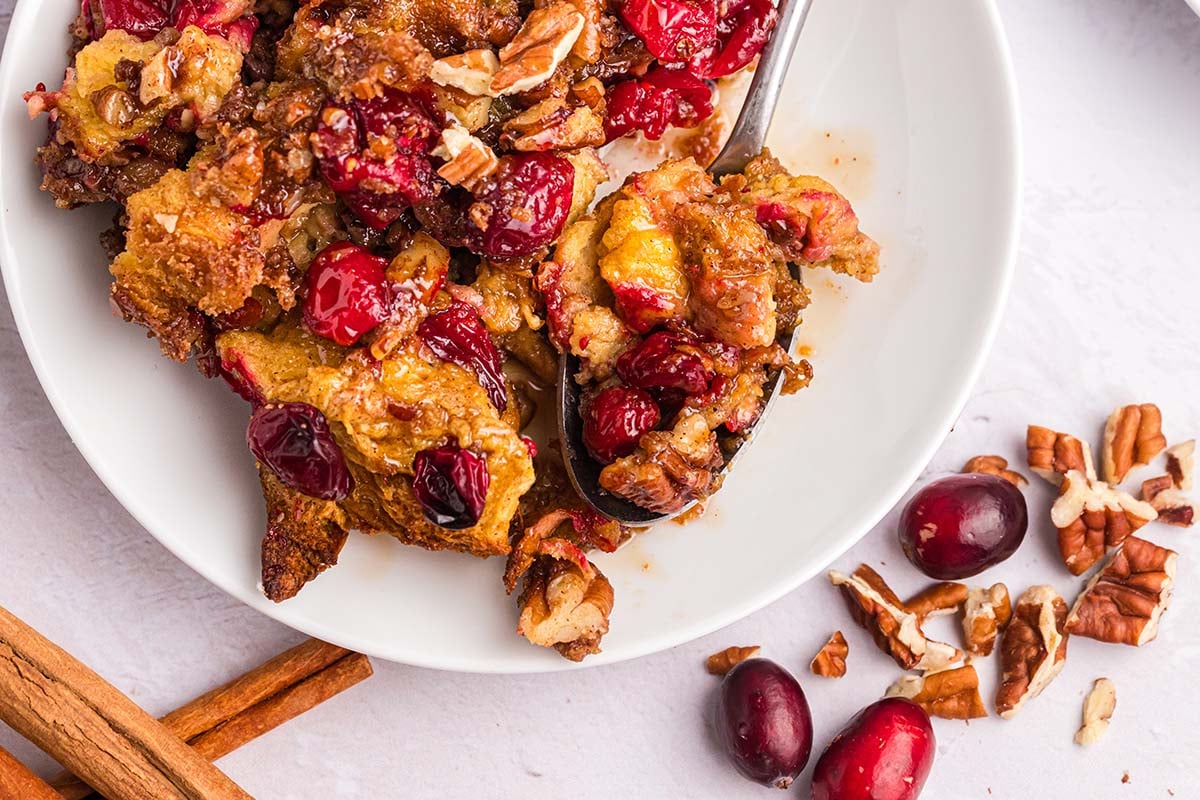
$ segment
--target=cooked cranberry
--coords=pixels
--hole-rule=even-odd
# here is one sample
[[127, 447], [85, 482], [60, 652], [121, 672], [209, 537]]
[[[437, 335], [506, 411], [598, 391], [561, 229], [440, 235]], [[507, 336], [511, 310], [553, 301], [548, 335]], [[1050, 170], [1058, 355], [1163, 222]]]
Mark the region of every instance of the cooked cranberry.
[[493, 181], [476, 198], [475, 208], [484, 211], [487, 220], [472, 251], [494, 258], [507, 258], [529, 255], [554, 241], [562, 230], [571, 207], [574, 184], [574, 167], [566, 159], [550, 153], [528, 153], [503, 157]]
[[506, 410], [508, 402], [507, 388], [502, 370], [502, 357], [475, 309], [467, 303], [456, 301], [445, 309], [426, 317], [419, 326], [417, 332], [422, 341], [440, 358], [473, 372], [494, 406], [501, 412]]
[[319, 410], [305, 403], [271, 404], [259, 405], [253, 413], [247, 431], [247, 442], [256, 458], [275, 473], [284, 483], [302, 493], [319, 499], [338, 500], [345, 498], [353, 488], [353, 481], [340, 448], [334, 440], [325, 417]]
[[786, 789], [806, 766], [811, 752], [812, 724], [809, 706], [800, 684], [786, 669], [767, 659], [755, 658], [737, 664], [724, 678], [718, 696], [715, 722], [718, 737], [739, 772], [746, 777], [763, 785]]
[[714, 43], [716, 36], [717, 9], [714, 0], [623, 0], [618, 7], [618, 13], [629, 29], [644, 42], [648, 51], [662, 63], [684, 62], [701, 49]]
[[385, 275], [387, 261], [352, 243], [336, 242], [323, 249], [310, 266], [305, 280], [307, 291], [303, 306], [304, 321], [313, 332], [344, 346], [352, 345], [364, 334], [378, 326], [387, 316], [389, 298]]
[[669, 127], [693, 127], [712, 114], [712, 93], [708, 84], [684, 70], [655, 66], [640, 79], [627, 80], [613, 86], [608, 93], [605, 126], [607, 139], [611, 141], [636, 130], [641, 130], [648, 139], [658, 140]]
[[711, 367], [711, 360], [694, 344], [678, 334], [665, 331], [659, 331], [649, 335], [641, 342], [621, 355], [617, 362], [617, 373], [626, 384], [643, 389], [676, 389], [687, 395], [694, 395], [707, 391], [715, 373]]
[[656, 290], [637, 283], [627, 282], [611, 284], [616, 312], [620, 318], [629, 328], [638, 333], [646, 333], [658, 326], [678, 319], [680, 315], [679, 304], [674, 297], [667, 296]]
[[151, 39], [170, 23], [166, 2], [160, 3], [153, 0], [85, 0], [82, 10], [91, 37], [97, 39], [110, 30], [117, 29], [125, 31], [144, 40]]
[[455, 445], [445, 445], [440, 447], [418, 451], [414, 461], [413, 490], [426, 518], [434, 524], [447, 529], [457, 530], [473, 526], [478, 522], [483, 510], [490, 479], [485, 457]]
[[253, 3], [246, 0], [175, 0], [170, 15], [170, 25], [178, 30], [182, 30], [188, 26], [196, 26], [208, 34], [226, 38], [245, 52], [249, 51], [249, 44], [258, 25], [258, 19], [252, 15]]
[[732, 0], [716, 25], [716, 41], [696, 53], [689, 62], [689, 70], [699, 77], [713, 79], [731, 74], [745, 66], [760, 52], [770, 37], [778, 19], [778, 12], [772, 0]]
[[909, 699], [888, 698], [876, 702], [860, 712], [838, 733], [817, 762], [812, 779], [812, 800], [917, 800], [932, 766], [936, 747], [936, 739], [927, 713]]
[[619, 386], [602, 390], [591, 399], [584, 412], [583, 433], [584, 442], [592, 457], [603, 463], [610, 463], [633, 452], [637, 447], [642, 435], [656, 427], [660, 420], [660, 411], [653, 398], [645, 390]]
[[925, 574], [940, 580], [958, 580], [972, 576], [1010, 557], [1023, 541], [1027, 527], [1027, 506], [1021, 491], [1006, 480], [992, 475], [968, 474], [947, 477], [933, 482], [918, 492], [904, 508], [899, 525], [900, 543], [908, 559]]
[[376, 229], [385, 229], [413, 204], [428, 201], [435, 193], [434, 173], [428, 157], [441, 129], [417, 97], [388, 88], [382, 95], [365, 101], [331, 102], [322, 110], [317, 130], [313, 135], [313, 149], [319, 160], [322, 175], [330, 186], [367, 225]]
[[248, 297], [241, 307], [234, 311], [218, 315], [213, 318], [213, 324], [216, 329], [222, 331], [251, 329], [262, 321], [265, 310], [263, 304], [257, 299], [253, 297]]

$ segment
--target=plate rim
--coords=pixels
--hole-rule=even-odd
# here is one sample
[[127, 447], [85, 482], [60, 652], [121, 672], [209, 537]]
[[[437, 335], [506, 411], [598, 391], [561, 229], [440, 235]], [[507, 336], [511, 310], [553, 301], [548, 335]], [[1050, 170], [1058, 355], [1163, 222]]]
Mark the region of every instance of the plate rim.
[[[285, 604], [273, 604], [262, 595], [207, 569], [201, 560], [187, 557], [144, 522], [135, 493], [123, 487], [96, 465], [104, 462], [92, 449], [53, 379], [32, 332], [26, 309], [12, 288], [20, 284], [15, 251], [8, 233], [8, 215], [0, 208], [0, 266], [12, 314], [25, 352], [51, 408], [93, 473], [123, 508], [158, 544], [218, 589], [270, 618], [303, 633], [386, 660], [418, 667], [476, 674], [537, 674], [601, 666], [639, 658], [682, 645], [735, 623], [781, 599], [818, 574], [871, 531], [919, 477], [945, 438], [931, 437], [909, 470], [899, 473], [885, 492], [881, 493], [854, 533], [833, 538], [804, 569], [798, 569], [787, 579], [745, 598], [725, 612], [688, 625], [672, 628], [613, 655], [603, 652], [577, 664], [562, 659], [518, 664], [489, 661], [474, 656], [422, 658], [420, 653], [399, 653], [376, 642], [360, 641], [309, 617], [292, 612]], [[964, 409], [988, 359], [1006, 309], [1016, 271], [1021, 224], [1024, 161], [1016, 77], [1012, 57], [996, 0], [983, 0], [985, 22], [996, 48], [1007, 146], [1012, 164], [1007, 229], [998, 259], [1002, 265], [998, 290], [989, 305], [982, 341], [941, 425], [948, 430]], [[6, 37], [3, 60], [0, 64], [0, 87], [10, 83], [12, 66], [10, 42], [36, 19], [37, 4], [32, 0], [17, 0]], [[6, 138], [0, 134], [0, 160], [2, 164]], [[1195, 8], [1200, 0], [1187, 0]]]

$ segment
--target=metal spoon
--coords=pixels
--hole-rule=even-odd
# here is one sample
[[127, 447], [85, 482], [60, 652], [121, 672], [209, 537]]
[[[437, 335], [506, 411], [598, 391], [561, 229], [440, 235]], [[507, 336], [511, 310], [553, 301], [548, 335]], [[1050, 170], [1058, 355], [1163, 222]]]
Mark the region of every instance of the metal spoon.
[[[805, 22], [812, 0], [779, 0], [779, 18], [775, 31], [764, 47], [738, 119], [725, 146], [708, 170], [715, 177], [739, 172], [762, 150], [798, 36]], [[651, 512], [600, 488], [599, 475], [603, 466], [590, 457], [582, 440], [581, 388], [572, 377], [580, 370], [579, 359], [567, 352], [560, 357], [557, 390], [558, 412], [558, 430], [564, 462], [571, 482], [581, 497], [598, 512], [625, 525], [646, 526], [684, 513], [693, 503], [673, 513]], [[780, 379], [778, 373], [764, 388], [767, 399], [762, 414], [751, 429], [734, 440], [724, 442], [725, 470], [730, 468], [736, 454], [752, 440], [775, 400]], [[790, 352], [796, 338], [794, 332], [780, 338], [780, 344]]]

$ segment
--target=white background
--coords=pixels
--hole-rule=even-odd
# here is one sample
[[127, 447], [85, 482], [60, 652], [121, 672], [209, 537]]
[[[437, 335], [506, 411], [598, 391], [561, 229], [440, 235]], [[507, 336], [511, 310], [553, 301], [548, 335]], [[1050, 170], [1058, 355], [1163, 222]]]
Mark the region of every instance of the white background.
[[[1183, 0], [1005, 0], [1001, 5], [1018, 77], [1025, 156], [1024, 218], [1018, 275], [1003, 326], [976, 392], [926, 474], [954, 472], [971, 454], [997, 452], [1020, 461], [1025, 424], [1034, 421], [1096, 440], [1110, 408], [1126, 402], [1157, 401], [1172, 441], [1200, 435], [1200, 256], [1200, 23]], [[879, 695], [898, 671], [848, 619], [825, 580], [817, 579], [745, 621], [696, 642], [629, 663], [572, 673], [513, 677], [448, 674], [377, 662], [374, 678], [221, 761], [222, 768], [259, 798], [613, 798], [730, 798], [774, 796], [736, 776], [714, 745], [706, 724], [716, 682], [700, 666], [706, 654], [730, 644], [754, 644], [799, 674], [813, 709], [818, 750], [853, 712]], [[4, 299], [0, 302], [0, 602], [93, 667], [156, 715], [298, 642], [300, 636], [224, 596], [169, 555], [113, 500], [72, 446], [35, 382]], [[1142, 533], [1182, 552], [1180, 586], [1158, 641], [1142, 651], [1075, 639], [1060, 678], [1013, 721], [936, 722], [939, 753], [923, 798], [1200, 798], [1200, 625], [1199, 529], [1185, 532], [1156, 525]], [[1032, 519], [1028, 540], [1014, 558], [983, 576], [1019, 591], [1032, 583], [1051, 582], [1070, 598], [1077, 585], [1058, 564], [1046, 511], [1053, 495], [1047, 484], [1027, 489]], [[835, 566], [872, 562], [904, 593], [922, 585], [894, 542], [895, 511]], [[1071, 743], [1085, 689], [1100, 675], [1115, 680], [1119, 699], [1113, 727], [1103, 743], [1085, 751]], [[849, 676], [834, 682], [807, 675], [807, 661], [834, 628], [844, 629], [851, 647]], [[46, 774], [52, 762], [0, 725], [0, 743]], [[990, 662], [981, 669], [989, 706], [995, 674]], [[12, 0], [0, 0], [3, 28]], [[807, 797], [807, 776], [793, 790]]]

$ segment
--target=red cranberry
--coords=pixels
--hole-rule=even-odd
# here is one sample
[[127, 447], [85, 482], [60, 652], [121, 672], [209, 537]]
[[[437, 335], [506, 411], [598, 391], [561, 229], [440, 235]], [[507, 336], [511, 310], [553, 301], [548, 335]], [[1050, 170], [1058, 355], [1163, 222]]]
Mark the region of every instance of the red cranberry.
[[870, 705], [854, 717], [833, 740], [817, 762], [813, 775], [812, 800], [917, 800], [932, 766], [936, 747], [936, 740], [928, 714], [914, 703], [904, 698], [887, 698]]
[[644, 390], [627, 387], [612, 387], [601, 391], [592, 398], [584, 412], [583, 436], [584, 442], [591, 456], [602, 463], [610, 463], [633, 452], [637, 447], [642, 435], [656, 427], [660, 420], [660, 411], [653, 398]]
[[116, 29], [125, 31], [144, 40], [152, 39], [158, 32], [169, 25], [169, 17], [165, 2], [161, 3], [153, 0], [85, 0], [81, 10], [91, 38], [98, 39], [107, 31]]
[[365, 101], [329, 102], [322, 111], [317, 129], [313, 136], [313, 149], [319, 160], [322, 175], [336, 193], [371, 228], [384, 229], [397, 220], [409, 206], [430, 200], [435, 193], [434, 173], [428, 155], [440, 133], [440, 128], [417, 97], [388, 88], [382, 95]]
[[933, 482], [918, 492], [904, 508], [899, 525], [899, 540], [908, 559], [925, 574], [940, 580], [960, 580], [974, 575], [1010, 557], [1023, 541], [1027, 527], [1027, 506], [1021, 491], [1004, 479], [991, 475], [967, 474], [947, 477]]
[[640, 79], [627, 80], [613, 86], [608, 93], [605, 126], [606, 138], [610, 141], [640, 129], [648, 139], [658, 140], [669, 127], [693, 127], [712, 114], [712, 93], [708, 84], [686, 71], [655, 66]]
[[170, 25], [180, 31], [189, 26], [196, 26], [208, 34], [224, 37], [240, 47], [244, 52], [249, 50], [249, 42], [258, 26], [258, 19], [251, 15], [253, 3], [246, 0], [176, 0], [170, 12]]
[[552, 243], [562, 231], [571, 206], [574, 186], [574, 167], [566, 159], [550, 153], [530, 153], [503, 157], [494, 179], [476, 198], [476, 207], [486, 211], [487, 221], [476, 242], [468, 242], [468, 247], [480, 254], [495, 258], [508, 258], [529, 255]]
[[248, 330], [259, 324], [262, 320], [265, 312], [263, 304], [254, 297], [248, 297], [241, 307], [234, 311], [218, 315], [213, 318], [213, 325], [218, 331], [241, 330]]
[[680, 315], [679, 304], [674, 297], [667, 296], [656, 290], [637, 283], [623, 282], [611, 284], [616, 312], [621, 319], [629, 328], [638, 333], [646, 333], [658, 326], [678, 319]]
[[247, 442], [256, 458], [275, 473], [285, 484], [306, 495], [327, 500], [342, 500], [353, 490], [353, 481], [340, 448], [334, 440], [325, 417], [319, 410], [305, 403], [272, 404], [259, 405], [253, 413], [247, 431]]
[[692, 57], [688, 65], [691, 72], [702, 78], [713, 79], [731, 74], [744, 67], [760, 52], [768, 40], [778, 20], [778, 12], [772, 0], [731, 0], [726, 11], [717, 23], [715, 41]]
[[387, 261], [350, 242], [336, 242], [323, 249], [310, 266], [305, 280], [307, 291], [303, 306], [304, 321], [313, 332], [344, 346], [352, 345], [364, 334], [378, 326], [387, 316], [389, 300], [385, 274]]
[[665, 331], [659, 331], [649, 335], [641, 342], [621, 355], [617, 362], [617, 373], [626, 384], [643, 389], [676, 389], [687, 395], [696, 395], [707, 391], [715, 375], [711, 367], [711, 362], [700, 349], [679, 334]]
[[425, 516], [431, 523], [452, 530], [468, 528], [477, 523], [483, 511], [490, 479], [485, 457], [454, 445], [445, 445], [440, 447], [418, 451], [414, 461], [413, 490]]
[[717, 702], [716, 729], [718, 737], [735, 766], [742, 775], [763, 785], [786, 789], [806, 766], [811, 752], [812, 724], [810, 711], [803, 689], [791, 673], [769, 659], [755, 658], [737, 664], [723, 679]]
[[618, 14], [629, 29], [641, 39], [650, 53], [662, 63], [684, 62], [701, 49], [713, 44], [716, 38], [717, 9], [714, 0], [625, 0], [618, 6]]
[[446, 308], [425, 318], [418, 327], [418, 336], [439, 358], [473, 372], [494, 406], [502, 413], [506, 410], [508, 402], [507, 388], [502, 370], [502, 357], [475, 309], [467, 303], [456, 301]]

